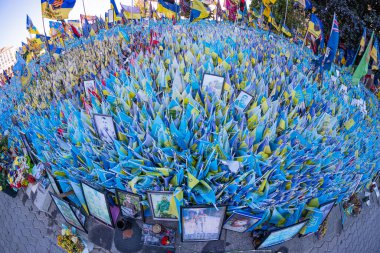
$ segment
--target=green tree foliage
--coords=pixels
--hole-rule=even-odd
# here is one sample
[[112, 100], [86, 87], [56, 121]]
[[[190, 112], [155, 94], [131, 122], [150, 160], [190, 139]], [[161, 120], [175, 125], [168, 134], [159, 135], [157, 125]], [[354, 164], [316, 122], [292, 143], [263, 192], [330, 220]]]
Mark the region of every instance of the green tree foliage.
[[[305, 21], [306, 15], [305, 11], [299, 8], [294, 8], [295, 1], [293, 0], [288, 0], [288, 5], [286, 19], [286, 25], [289, 29], [293, 30], [306, 28], [305, 27], [306, 23]], [[277, 2], [273, 5], [271, 9], [278, 24], [283, 24], [285, 18], [286, 4], [287, 0], [277, 0]], [[259, 13], [262, 2], [262, 0], [252, 0], [250, 7], [250, 9], [255, 8]]]
[[357, 48], [359, 43], [365, 26], [367, 29], [367, 36], [369, 37], [374, 30], [377, 34], [380, 30], [380, 0], [321, 0], [319, 1], [313, 1], [313, 6], [317, 7], [316, 14], [319, 16], [325, 27], [324, 31], [327, 36], [330, 32], [333, 16], [335, 11], [338, 19], [340, 30], [340, 41], [345, 44], [346, 47]]

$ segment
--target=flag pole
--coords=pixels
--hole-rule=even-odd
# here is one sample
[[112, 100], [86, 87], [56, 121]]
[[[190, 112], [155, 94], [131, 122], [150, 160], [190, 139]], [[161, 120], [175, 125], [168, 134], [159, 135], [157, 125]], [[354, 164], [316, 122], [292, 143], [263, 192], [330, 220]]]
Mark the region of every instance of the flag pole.
[[[88, 25], [89, 23], [87, 19], [87, 15], [85, 7], [84, 0], [82, 0], [82, 3], [85, 15], [85, 19], [87, 22]], [[92, 46], [93, 46], [93, 42], [91, 34], [90, 33], [90, 38]]]
[[308, 36], [308, 31], [307, 29], [307, 33], [306, 33], [302, 47], [303, 50], [304, 47], [306, 42], [307, 34]]
[[286, 2], [286, 3], [285, 18], [284, 16], [283, 28], [286, 23], [287, 16], [288, 4], [288, 0]]
[[44, 31], [45, 39], [45, 44], [46, 46], [50, 57], [52, 58], [52, 57], [47, 41], [46, 31], [45, 29], [44, 20], [43, 13], [41, 13], [42, 15], [42, 22]]

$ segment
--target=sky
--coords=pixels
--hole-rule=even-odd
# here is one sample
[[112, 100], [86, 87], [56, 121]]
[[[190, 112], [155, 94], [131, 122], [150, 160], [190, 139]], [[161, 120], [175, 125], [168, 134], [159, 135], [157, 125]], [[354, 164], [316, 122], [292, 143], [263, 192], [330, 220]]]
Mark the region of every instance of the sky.
[[[26, 42], [26, 37], [29, 37], [29, 33], [26, 29], [26, 15], [28, 14], [37, 30], [42, 34], [44, 32], [42, 23], [41, 6], [41, 0], [0, 0], [0, 48], [6, 46], [14, 46], [18, 47], [21, 46], [21, 41]], [[110, 9], [110, 1], [108, 0], [77, 0], [75, 5], [69, 15], [69, 19], [78, 19], [79, 21], [80, 14], [84, 14], [83, 5], [82, 1], [84, 1], [84, 3], [87, 15], [101, 15], [104, 19], [104, 13]], [[131, 5], [132, 0], [114, 0], [120, 12], [120, 2], [126, 5]], [[45, 19], [45, 27], [47, 35], [49, 35], [49, 19]]]

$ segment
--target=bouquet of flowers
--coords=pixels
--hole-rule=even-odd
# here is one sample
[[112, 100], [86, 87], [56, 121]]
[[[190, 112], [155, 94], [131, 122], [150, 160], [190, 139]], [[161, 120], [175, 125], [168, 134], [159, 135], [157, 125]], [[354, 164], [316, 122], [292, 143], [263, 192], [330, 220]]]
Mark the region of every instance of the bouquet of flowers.
[[63, 226], [61, 233], [57, 238], [57, 245], [67, 252], [68, 253], [82, 253], [85, 248], [85, 246], [83, 242], [77, 234], [76, 236], [76, 232], [75, 228], [70, 229], [65, 226]]
[[30, 183], [36, 182], [35, 181], [34, 177], [30, 174], [31, 169], [30, 162], [27, 157], [20, 156], [16, 157], [13, 163], [12, 167], [9, 171], [8, 176], [8, 182], [11, 187], [19, 189], [19, 188], [28, 186], [29, 182]]

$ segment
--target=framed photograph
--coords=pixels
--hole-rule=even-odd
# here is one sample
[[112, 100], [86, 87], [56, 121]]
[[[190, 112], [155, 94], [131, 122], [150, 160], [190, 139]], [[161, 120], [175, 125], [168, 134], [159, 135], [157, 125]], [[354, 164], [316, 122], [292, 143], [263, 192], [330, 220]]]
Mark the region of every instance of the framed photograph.
[[24, 146], [26, 150], [27, 154], [30, 158], [33, 164], [37, 165], [38, 164], [38, 160], [35, 156], [32, 147], [27, 139], [26, 134], [24, 132], [20, 132], [20, 135]]
[[213, 206], [191, 206], [187, 207], [181, 207], [181, 221], [182, 231], [181, 238], [183, 242], [200, 241], [206, 241], [219, 240], [222, 230], [223, 223], [227, 207], [225, 206], [219, 206], [216, 208]]
[[225, 78], [221, 76], [214, 75], [205, 73], [203, 76], [202, 86], [203, 88], [206, 92], [215, 94], [218, 98], [221, 98], [222, 95], [224, 90], [224, 82]]
[[51, 170], [48, 168], [46, 168], [46, 173], [51, 185], [53, 189], [56, 194], [61, 194], [62, 192], [62, 191], [59, 185], [56, 181]]
[[87, 233], [86, 228], [85, 230], [84, 225], [75, 213], [75, 212], [72, 207], [69, 203], [63, 200], [53, 193], [50, 192], [50, 196], [51, 196], [58, 209], [66, 221], [66, 222], [75, 227]]
[[287, 227], [272, 231], [267, 235], [257, 247], [256, 249], [261, 249], [273, 246], [282, 243], [291, 239], [299, 233], [299, 232], [303, 227], [303, 226], [307, 224], [308, 220], [305, 220], [301, 222]]
[[114, 13], [113, 9], [109, 9], [108, 12], [108, 23], [114, 23]]
[[95, 82], [95, 80], [88, 80], [84, 81], [84, 84], [85, 94], [87, 98], [90, 98], [91, 92], [92, 91], [93, 93], [96, 89]]
[[143, 209], [141, 203], [142, 199], [141, 196], [136, 194], [120, 190], [117, 189], [116, 192], [117, 200], [121, 208], [121, 212], [123, 216], [129, 217], [141, 220], [145, 220], [144, 219]]
[[178, 217], [170, 213], [170, 202], [172, 195], [173, 197], [173, 192], [167, 191], [149, 191], [148, 193], [147, 191], [150, 206], [153, 219], [156, 220], [161, 220], [174, 221], [178, 220]]
[[[336, 201], [336, 198], [335, 200], [328, 202], [320, 206], [319, 208], [322, 213], [322, 217], [321, 218], [318, 222], [320, 222], [318, 226], [320, 226], [320, 224], [322, 224], [329, 214], [334, 206]], [[304, 229], [300, 231], [300, 237], [305, 237], [309, 235], [313, 234], [316, 232], [304, 233]], [[305, 228], [307, 229], [307, 226], [311, 223], [309, 222], [306, 226]], [[309, 221], [312, 221], [312, 219], [309, 219]]]
[[117, 141], [117, 132], [115, 124], [113, 120], [112, 116], [99, 114], [93, 114], [93, 118], [96, 130], [100, 139], [107, 142], [112, 142], [115, 138]]
[[239, 233], [245, 232], [249, 229], [259, 221], [262, 219], [257, 217], [256, 217], [246, 214], [235, 212], [233, 212], [231, 216], [228, 218], [223, 227], [224, 229], [231, 230], [237, 232], [241, 232]]
[[90, 215], [109, 226], [113, 227], [113, 223], [112, 221], [111, 214], [107, 200], [107, 198], [106, 193], [96, 189], [89, 185], [84, 182], [81, 183], [81, 184], [87, 207]]
[[240, 110], [245, 111], [246, 109], [253, 99], [253, 96], [244, 91], [240, 91], [240, 92], [237, 97], [234, 103], [235, 107], [236, 108]]
[[84, 228], [86, 220], [87, 219], [86, 215], [84, 215], [80, 208], [77, 207], [73, 205], [70, 205], [75, 214], [79, 221], [82, 225]]

